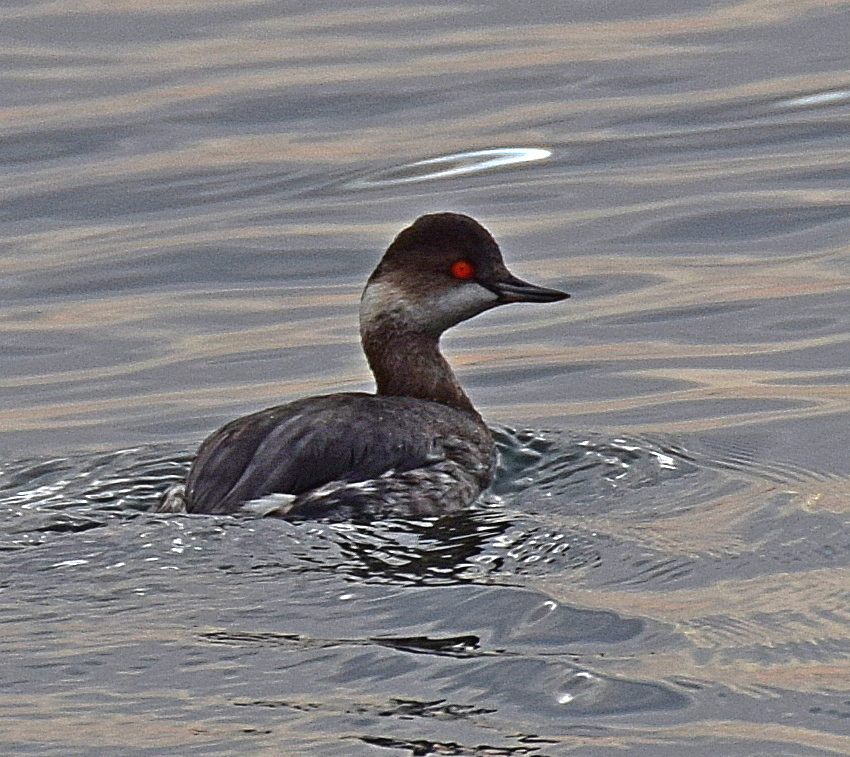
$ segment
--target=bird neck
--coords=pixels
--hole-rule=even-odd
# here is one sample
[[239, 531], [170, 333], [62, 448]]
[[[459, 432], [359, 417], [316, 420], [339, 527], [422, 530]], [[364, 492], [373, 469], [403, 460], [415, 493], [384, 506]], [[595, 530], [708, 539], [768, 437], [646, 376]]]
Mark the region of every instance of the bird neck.
[[471, 402], [464, 392], [449, 364], [439, 350], [439, 336], [411, 331], [389, 319], [381, 323], [368, 325], [361, 330], [363, 348], [376, 381], [378, 395], [411, 397], [440, 403], [478, 416]]

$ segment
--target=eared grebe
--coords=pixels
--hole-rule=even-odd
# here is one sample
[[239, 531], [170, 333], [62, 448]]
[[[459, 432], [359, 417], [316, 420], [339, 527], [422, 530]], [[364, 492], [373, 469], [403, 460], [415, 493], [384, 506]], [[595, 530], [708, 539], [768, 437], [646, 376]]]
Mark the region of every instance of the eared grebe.
[[204, 441], [192, 465], [185, 485], [173, 485], [164, 495], [159, 512], [232, 513], [241, 509], [293, 519], [367, 520], [385, 516], [416, 517], [439, 515], [469, 505], [491, 481], [497, 458], [493, 438], [439, 350], [439, 339], [444, 330], [495, 306], [515, 302], [553, 302], [569, 297], [566, 293], [529, 284], [513, 276], [505, 266], [498, 245], [486, 229], [470, 217], [450, 212], [422, 216], [396, 237], [366, 284], [360, 304], [360, 330], [362, 345], [377, 384], [376, 394], [344, 393], [311, 397], [251, 414], [228, 423]]

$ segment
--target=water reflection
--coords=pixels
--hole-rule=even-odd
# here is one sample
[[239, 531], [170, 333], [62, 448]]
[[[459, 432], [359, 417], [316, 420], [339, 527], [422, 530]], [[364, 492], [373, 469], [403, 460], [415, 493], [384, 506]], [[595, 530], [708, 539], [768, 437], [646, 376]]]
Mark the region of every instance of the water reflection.
[[789, 98], [776, 103], [774, 107], [781, 108], [801, 108], [825, 106], [850, 100], [850, 90], [832, 90], [816, 93], [812, 93], [793, 98]]
[[347, 182], [343, 187], [351, 189], [364, 189], [381, 188], [439, 179], [446, 179], [522, 163], [545, 160], [553, 154], [550, 150], [535, 148], [499, 148], [462, 153], [423, 160]]

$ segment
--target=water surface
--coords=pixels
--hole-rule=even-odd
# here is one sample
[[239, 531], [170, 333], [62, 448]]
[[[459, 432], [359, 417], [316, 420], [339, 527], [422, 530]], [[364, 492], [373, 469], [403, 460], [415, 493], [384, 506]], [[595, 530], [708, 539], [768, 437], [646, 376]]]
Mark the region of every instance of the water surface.
[[[0, 539], [3, 609], [0, 741], [8, 755], [620, 755], [850, 755], [850, 533], [848, 499], [850, 216], [850, 76], [847, 72], [848, 5], [827, 0], [763, 4], [747, 2], [456, 5], [223, 2], [19, 4], [0, 10], [4, 76], [0, 84], [0, 451]], [[469, 393], [498, 433], [503, 465], [493, 491], [471, 511], [434, 521], [334, 526], [212, 516], [162, 517], [151, 511], [163, 487], [182, 478], [200, 439], [233, 416], [311, 393], [372, 387], [355, 334], [358, 290], [392, 236], [422, 212], [469, 212], [494, 232], [517, 275], [573, 294], [561, 305], [500, 308], [456, 329], [444, 343]], [[535, 160], [494, 161], [494, 150]]]

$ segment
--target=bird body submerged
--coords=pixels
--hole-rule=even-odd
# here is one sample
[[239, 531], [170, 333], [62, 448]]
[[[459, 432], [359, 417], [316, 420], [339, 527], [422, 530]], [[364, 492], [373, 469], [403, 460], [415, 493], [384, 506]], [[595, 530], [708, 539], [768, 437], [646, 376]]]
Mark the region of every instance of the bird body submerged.
[[377, 384], [376, 394], [344, 393], [305, 398], [233, 420], [203, 441], [184, 485], [173, 486], [164, 496], [160, 512], [232, 513], [242, 509], [294, 519], [367, 520], [383, 516], [418, 517], [437, 515], [469, 505], [491, 481], [497, 458], [492, 437], [439, 350], [439, 337], [447, 328], [495, 306], [517, 301], [550, 302], [568, 297], [565, 293], [528, 284], [514, 277], [504, 265], [497, 243], [481, 225], [465, 215], [444, 213], [423, 216], [398, 235], [367, 282], [360, 307], [361, 341]]

